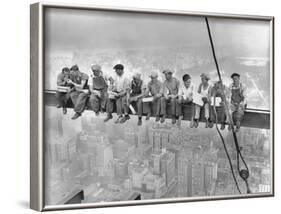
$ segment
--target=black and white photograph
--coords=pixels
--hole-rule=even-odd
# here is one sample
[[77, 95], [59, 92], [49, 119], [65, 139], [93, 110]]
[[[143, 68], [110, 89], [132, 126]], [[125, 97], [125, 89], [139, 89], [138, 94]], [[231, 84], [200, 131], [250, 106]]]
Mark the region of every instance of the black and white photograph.
[[43, 199], [46, 206], [81, 204], [103, 205], [157, 203], [251, 197], [272, 196], [273, 188], [273, 102], [272, 22], [270, 18], [260, 18], [178, 13], [101, 9], [47, 6], [43, 13], [43, 119], [44, 135], [43, 142]]

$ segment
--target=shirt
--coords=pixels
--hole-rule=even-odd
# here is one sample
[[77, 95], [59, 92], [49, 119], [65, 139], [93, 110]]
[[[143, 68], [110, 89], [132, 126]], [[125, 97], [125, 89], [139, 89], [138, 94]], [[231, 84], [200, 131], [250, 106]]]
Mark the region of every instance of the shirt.
[[70, 78], [70, 74], [66, 74], [61, 72], [61, 73], [58, 74], [57, 79], [57, 85], [60, 86], [68, 86], [67, 82], [65, 81]]
[[179, 80], [177, 80], [177, 79], [173, 77], [172, 79], [168, 81], [169, 80], [165, 80], [163, 84], [164, 86], [164, 94], [167, 95], [165, 94], [173, 95], [177, 95], [179, 90], [180, 84]]
[[143, 88], [143, 81], [141, 80], [138, 84], [133, 80], [132, 79], [131, 86], [131, 94], [129, 95], [134, 96], [142, 94]]
[[118, 93], [123, 91], [126, 90], [130, 89], [130, 82], [128, 78], [123, 74], [122, 76], [117, 75], [113, 78], [114, 80], [114, 86], [116, 90]]
[[182, 97], [186, 100], [187, 99], [192, 100], [193, 97], [194, 85], [191, 83], [189, 87], [187, 89], [186, 86], [183, 84], [179, 89], [179, 91], [178, 95], [180, 96], [184, 96]]
[[204, 97], [209, 98], [211, 86], [212, 85], [208, 84], [207, 88], [204, 89], [202, 82], [199, 86], [198, 91], [198, 93], [202, 95], [202, 97]]
[[233, 92], [239, 90], [239, 94], [240, 100], [242, 100], [245, 105], [247, 101], [246, 100], [247, 96], [246, 91], [246, 87], [240, 82], [238, 86], [235, 86], [233, 82], [229, 87], [230, 92], [230, 96], [231, 102], [236, 102], [238, 101], [239, 103], [239, 100], [236, 101], [236, 97], [235, 99], [234, 96]]
[[72, 81], [77, 84], [81, 84], [83, 79], [85, 81], [86, 81], [85, 85], [84, 85], [83, 89], [87, 89], [88, 87], [88, 82], [89, 76], [87, 74], [80, 72], [76, 72], [78, 73], [73, 73], [72, 76]]
[[92, 88], [93, 90], [97, 90], [101, 91], [103, 90], [107, 90], [108, 86], [103, 76], [93, 76], [92, 79]]
[[157, 80], [154, 82], [150, 81], [147, 86], [147, 89], [149, 93], [153, 96], [155, 96], [157, 94], [163, 94], [163, 85], [161, 81]]

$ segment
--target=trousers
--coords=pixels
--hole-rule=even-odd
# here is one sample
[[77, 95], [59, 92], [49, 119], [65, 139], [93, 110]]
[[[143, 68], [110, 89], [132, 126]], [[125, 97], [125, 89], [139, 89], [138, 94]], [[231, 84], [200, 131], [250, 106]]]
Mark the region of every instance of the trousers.
[[68, 101], [70, 98], [70, 94], [65, 92], [61, 92], [57, 91], [56, 94], [56, 98], [59, 106], [66, 107], [66, 105]]
[[167, 103], [170, 103], [171, 107], [171, 114], [172, 116], [176, 116], [176, 108], [179, 108], [179, 106], [177, 106], [178, 104], [177, 98], [170, 98], [166, 99], [165, 97], [161, 97], [160, 103], [161, 103], [160, 111], [160, 115], [167, 115], [167, 109], [166, 111]]
[[176, 105], [176, 116], [183, 116], [183, 109], [185, 104], [191, 104], [191, 118], [189, 119], [193, 120], [195, 112], [195, 105], [196, 104], [192, 103], [192, 101], [184, 99], [180, 100], [178, 98]]
[[126, 102], [126, 96], [121, 96], [123, 97], [118, 97], [114, 99], [112, 99], [108, 97], [106, 103], [106, 112], [109, 114], [113, 113], [114, 107], [115, 104], [116, 106], [116, 112], [118, 116], [122, 115], [124, 113], [122, 112], [127, 113], [123, 110], [125, 109], [124, 106]]
[[90, 98], [89, 99], [89, 103], [92, 110], [97, 113], [98, 112], [102, 109], [103, 110], [107, 109], [106, 108], [106, 105], [108, 97], [107, 93], [105, 92], [101, 92], [101, 96], [100, 97], [95, 94], [91, 94]]
[[199, 119], [200, 117], [200, 113], [201, 109], [204, 109], [204, 115], [206, 119], [209, 119], [209, 105], [210, 107], [209, 103], [204, 103], [204, 105], [202, 107], [196, 104], [195, 105], [195, 114], [194, 119]]
[[76, 113], [80, 113], [80, 114], [84, 111], [87, 104], [88, 99], [89, 95], [86, 93], [78, 91], [74, 91], [70, 93], [70, 96], [74, 106], [74, 110]]

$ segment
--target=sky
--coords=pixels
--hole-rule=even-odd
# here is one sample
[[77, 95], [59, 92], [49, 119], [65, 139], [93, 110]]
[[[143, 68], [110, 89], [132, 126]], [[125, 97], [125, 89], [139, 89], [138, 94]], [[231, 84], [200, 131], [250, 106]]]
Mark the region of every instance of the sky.
[[[114, 48], [121, 49], [157, 47], [192, 46], [198, 46], [209, 47], [209, 40], [206, 25], [203, 17], [172, 15], [135, 13], [122, 12], [62, 9], [48, 8], [46, 14], [46, 47], [51, 51], [75, 49], [107, 49]], [[269, 52], [269, 26], [267, 21], [259, 21], [235, 19], [209, 18], [209, 20], [214, 42], [217, 47], [229, 47], [234, 53], [238, 52], [245, 56], [259, 57], [267, 57]]]

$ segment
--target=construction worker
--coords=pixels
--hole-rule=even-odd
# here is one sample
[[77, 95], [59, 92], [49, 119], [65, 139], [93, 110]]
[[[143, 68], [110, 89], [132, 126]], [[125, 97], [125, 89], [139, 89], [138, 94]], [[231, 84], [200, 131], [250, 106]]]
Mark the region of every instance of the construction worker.
[[[221, 114], [222, 122], [221, 120], [221, 125], [220, 129], [223, 130], [225, 129], [225, 126], [228, 122], [228, 115], [226, 105], [228, 105], [229, 90], [228, 89], [225, 85], [223, 85], [221, 81], [217, 81], [211, 89], [211, 99], [215, 100], [217, 97], [221, 98], [221, 102], [215, 104], [219, 104], [222, 109]], [[214, 106], [211, 106], [210, 109], [210, 120], [209, 127], [212, 128], [214, 123], [216, 122], [216, 119], [214, 110]]]
[[[160, 119], [161, 102], [160, 100], [163, 95], [163, 84], [162, 82], [158, 80], [158, 73], [156, 72], [152, 72], [149, 76], [151, 79], [152, 80], [148, 82], [147, 87], [145, 91], [145, 96], [151, 96], [153, 97], [153, 101], [149, 103], [148, 102], [147, 115], [146, 120], [149, 120], [149, 118], [153, 111], [154, 115], [155, 113], [156, 120], [154, 121], [158, 122]], [[145, 106], [145, 103], [144, 104]]]
[[77, 65], [73, 65], [75, 66], [72, 66], [70, 70], [71, 70], [72, 79], [68, 79], [68, 83], [73, 85], [73, 89], [70, 93], [70, 96], [72, 101], [74, 105], [74, 109], [75, 113], [73, 117], [71, 119], [75, 120], [76, 119], [81, 116], [86, 106], [88, 97], [89, 95], [88, 84], [88, 80], [89, 78], [87, 74], [83, 73], [80, 71], [78, 66]]
[[125, 112], [124, 117], [123, 114], [124, 110], [124, 106], [127, 101], [127, 93], [129, 92], [130, 88], [130, 83], [129, 79], [125, 76], [124, 71], [124, 67], [122, 64], [118, 64], [113, 67], [115, 70], [116, 76], [112, 79], [112, 83], [109, 95], [107, 100], [106, 107], [107, 116], [104, 121], [105, 122], [113, 118], [112, 114], [113, 112], [114, 104], [116, 105], [116, 109], [118, 117], [115, 123], [123, 123], [130, 119], [128, 112]]
[[246, 100], [246, 87], [241, 83], [240, 78], [240, 74], [236, 73], [232, 73], [231, 77], [233, 81], [229, 88], [230, 90], [230, 112], [234, 122], [236, 125], [235, 131], [238, 132], [240, 129], [241, 122], [243, 119], [244, 114], [247, 103]]
[[[67, 109], [66, 107], [67, 103], [70, 98], [70, 94], [68, 93], [71, 91], [63, 92], [62, 92], [58, 90], [56, 92], [56, 96], [58, 104], [57, 103], [57, 108], [61, 108], [61, 106], [63, 110], [63, 114], [65, 114], [67, 113]], [[58, 74], [57, 79], [57, 86], [60, 86], [69, 87], [70, 90], [71, 84], [68, 83], [67, 80], [70, 79], [70, 71], [68, 67], [64, 67], [61, 72], [61, 73]]]
[[108, 96], [107, 92], [108, 86], [106, 81], [102, 75], [102, 70], [101, 66], [96, 64], [91, 66], [91, 69], [93, 73], [92, 80], [92, 84], [90, 88], [90, 91], [91, 93], [89, 101], [91, 108], [98, 116], [99, 112], [104, 112], [106, 108], [106, 103]]
[[168, 101], [171, 105], [171, 108], [172, 124], [175, 124], [176, 122], [176, 107], [178, 94], [180, 85], [180, 81], [174, 77], [171, 75], [173, 75], [173, 71], [169, 69], [165, 69], [163, 72], [165, 76], [165, 80], [163, 84], [164, 89], [163, 94], [164, 92], [164, 96], [161, 99], [161, 110], [160, 115], [162, 116], [161, 119], [161, 123], [163, 123], [164, 122], [167, 115], [166, 109], [167, 103]]
[[209, 76], [207, 74], [203, 73], [199, 76], [201, 77], [201, 82], [198, 88], [198, 95], [199, 93], [202, 97], [203, 105], [202, 107], [196, 104], [195, 105], [195, 110], [194, 123], [194, 127], [198, 127], [200, 114], [201, 108], [205, 109], [204, 110], [205, 117], [206, 121], [205, 127], [208, 128], [209, 126], [209, 101], [211, 89], [211, 86], [208, 81], [210, 80]]
[[180, 128], [181, 124], [181, 120], [183, 119], [183, 113], [182, 109], [185, 104], [190, 104], [191, 106], [191, 110], [190, 127], [192, 128], [194, 125], [194, 104], [192, 103], [193, 99], [194, 86], [191, 81], [191, 76], [188, 74], [184, 74], [182, 78], [183, 82], [184, 83], [180, 86], [178, 96], [178, 102], [176, 106], [176, 115], [179, 116], [178, 122], [177, 124]]
[[138, 123], [139, 126], [142, 125], [142, 120], [143, 108], [142, 97], [144, 96], [145, 90], [144, 84], [142, 78], [141, 80], [141, 75], [140, 73], [136, 73], [133, 75], [133, 79], [131, 82], [130, 87], [130, 91], [127, 95], [127, 101], [125, 105], [125, 112], [128, 112], [129, 110], [129, 106], [132, 104], [137, 107]]

